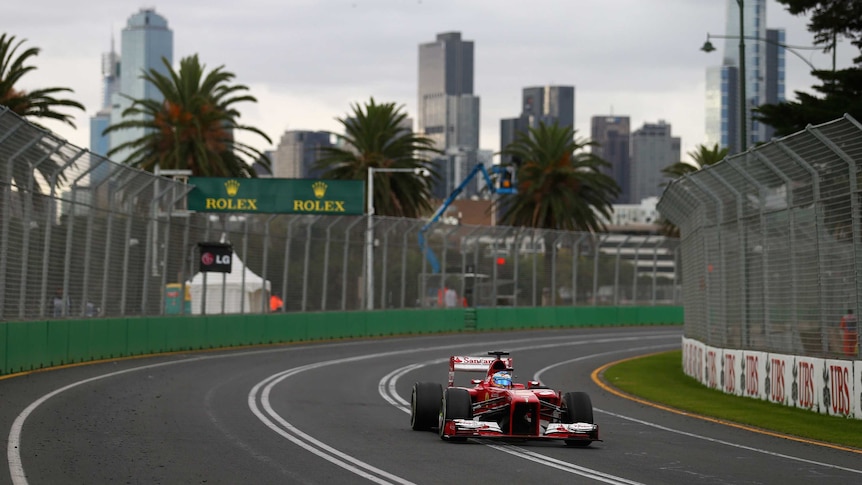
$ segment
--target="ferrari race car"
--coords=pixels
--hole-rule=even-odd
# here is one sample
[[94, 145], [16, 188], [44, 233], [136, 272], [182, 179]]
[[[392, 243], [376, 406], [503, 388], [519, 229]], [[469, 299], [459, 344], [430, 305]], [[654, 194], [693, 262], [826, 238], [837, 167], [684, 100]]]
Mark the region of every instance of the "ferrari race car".
[[[449, 358], [449, 382], [445, 390], [440, 383], [418, 382], [413, 385], [411, 400], [411, 426], [414, 431], [436, 430], [444, 441], [461, 441], [471, 438], [512, 440], [563, 440], [568, 446], [587, 447], [594, 441], [600, 441], [598, 427], [593, 421], [593, 409], [589, 395], [583, 392], [559, 392], [542, 385], [537, 381], [528, 381], [526, 385], [512, 382], [513, 361], [508, 352], [490, 351], [487, 357], [453, 356]], [[484, 379], [471, 379], [472, 387], [458, 387], [454, 385], [456, 372], [480, 372], [485, 374]]]

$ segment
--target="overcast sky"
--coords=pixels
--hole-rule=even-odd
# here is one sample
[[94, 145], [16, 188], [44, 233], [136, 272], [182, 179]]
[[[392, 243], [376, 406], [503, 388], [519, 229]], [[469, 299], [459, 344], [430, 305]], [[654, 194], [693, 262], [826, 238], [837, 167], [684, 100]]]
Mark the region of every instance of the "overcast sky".
[[[578, 137], [589, 137], [592, 115], [630, 115], [633, 131], [647, 122], [666, 121], [682, 140], [683, 156], [704, 140], [704, 92], [706, 67], [721, 64], [722, 40], [713, 42], [719, 50], [709, 55], [699, 50], [708, 33], [722, 35], [725, 27], [725, 0], [405, 0], [176, 0], [159, 4], [125, 0], [19, 0], [4, 2], [0, 31], [28, 40], [25, 46], [43, 49], [32, 63], [39, 69], [23, 78], [24, 89], [60, 86], [74, 89], [72, 97], [85, 105], [87, 111], [76, 116], [77, 129], [49, 122], [49, 127], [74, 144], [89, 148], [89, 119], [101, 106], [100, 58], [110, 47], [113, 34], [119, 51], [120, 33], [129, 17], [143, 7], [153, 8], [166, 19], [174, 34], [174, 65], [183, 57], [197, 53], [209, 69], [224, 65], [260, 102], [240, 104], [241, 123], [261, 128], [277, 144], [285, 129], [340, 131], [336, 118], [345, 117], [353, 103], [365, 103], [369, 98], [401, 105], [416, 120], [418, 44], [434, 41], [438, 32], [460, 31], [463, 39], [475, 41], [475, 94], [481, 98], [481, 148], [499, 151], [499, 119], [519, 116], [522, 87], [546, 85], [575, 85], [575, 118]], [[789, 16], [775, 0], [767, 0], [767, 27], [787, 29], [786, 42], [792, 45], [812, 45], [805, 18]], [[787, 53], [787, 97], [793, 99], [793, 90], [809, 90], [814, 81], [805, 63]], [[815, 51], [803, 51], [816, 67], [831, 68], [831, 58]], [[851, 64], [851, 45], [839, 45], [839, 67]], [[274, 148], [261, 138], [242, 138], [260, 149]]]

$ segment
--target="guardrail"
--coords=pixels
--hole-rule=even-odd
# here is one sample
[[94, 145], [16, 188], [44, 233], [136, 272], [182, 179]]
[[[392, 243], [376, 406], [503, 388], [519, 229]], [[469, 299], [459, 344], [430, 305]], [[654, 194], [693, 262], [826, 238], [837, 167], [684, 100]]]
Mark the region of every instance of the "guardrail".
[[173, 317], [138, 317], [12, 322], [0, 322], [0, 375], [11, 374], [76, 363], [162, 353], [322, 340], [459, 332], [493, 331], [525, 329], [637, 325], [682, 325], [683, 316], [682, 307], [555, 307], [533, 308], [465, 308], [430, 310], [409, 309], [405, 310], [228, 315], [181, 316]]
[[658, 205], [659, 211], [681, 229], [683, 299], [686, 312], [685, 335], [709, 346], [833, 359], [859, 360], [859, 354], [855, 344], [858, 334], [857, 316], [862, 302], [862, 288], [858, 276], [862, 268], [862, 211], [860, 205], [862, 174], [862, 124], [847, 115], [840, 119], [821, 124], [753, 148], [675, 180], [668, 186]]

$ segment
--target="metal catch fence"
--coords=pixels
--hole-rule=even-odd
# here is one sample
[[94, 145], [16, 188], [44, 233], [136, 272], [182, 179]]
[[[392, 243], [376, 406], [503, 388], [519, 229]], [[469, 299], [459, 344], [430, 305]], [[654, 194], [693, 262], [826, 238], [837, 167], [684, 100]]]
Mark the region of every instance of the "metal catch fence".
[[[185, 209], [186, 195], [194, 188], [180, 179], [166, 178], [116, 163], [79, 148], [5, 110], [0, 112], [0, 320], [21, 320], [199, 313], [261, 313], [273, 311], [298, 312], [448, 306], [636, 305], [680, 304], [679, 241], [655, 235], [596, 234], [500, 227], [436, 224], [424, 233], [426, 250], [434, 251], [440, 270], [434, 273], [417, 241], [425, 220], [373, 217], [369, 240], [367, 216], [328, 216], [281, 214], [193, 212]], [[206, 304], [194, 300], [198, 294], [198, 242], [230, 242], [235, 254], [231, 276], [208, 272], [203, 281]], [[271, 306], [271, 295], [281, 298], [280, 307]], [[372, 258], [368, 258], [366, 241], [373, 243]], [[373, 292], [366, 291], [368, 281], [373, 283]]]
[[686, 335], [710, 345], [818, 357], [852, 359], [858, 356], [856, 315], [860, 301], [859, 271], [861, 250], [859, 168], [862, 161], [862, 125], [848, 115], [844, 117], [762, 145], [671, 182], [659, 202], [658, 210], [681, 229], [682, 272]]

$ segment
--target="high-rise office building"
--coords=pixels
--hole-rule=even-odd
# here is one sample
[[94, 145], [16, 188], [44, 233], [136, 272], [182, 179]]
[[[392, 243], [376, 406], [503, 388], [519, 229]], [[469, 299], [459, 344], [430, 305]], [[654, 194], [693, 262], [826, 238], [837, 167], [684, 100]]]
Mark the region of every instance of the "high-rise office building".
[[681, 141], [679, 137], [672, 136], [671, 125], [659, 119], [659, 123], [646, 123], [631, 135], [631, 188], [630, 203], [636, 204], [649, 197], [659, 197], [664, 189], [663, 183], [671, 181], [661, 173], [663, 168], [680, 161]]
[[[441, 183], [433, 189], [433, 195], [442, 198], [447, 197], [463, 180], [476, 162], [476, 155], [479, 145], [480, 108], [479, 97], [474, 95], [474, 42], [462, 40], [460, 32], [439, 33], [434, 42], [420, 44], [418, 59], [418, 132], [433, 140], [436, 148], [444, 152], [444, 156], [434, 159], [433, 164], [442, 177]], [[474, 186], [463, 191], [462, 196], [469, 196], [476, 192]]]
[[632, 204], [636, 202], [631, 199], [631, 172], [630, 149], [630, 118], [626, 116], [592, 116], [591, 121], [591, 130], [590, 139], [598, 145], [592, 147], [591, 152], [611, 165], [605, 168], [604, 172], [615, 180], [620, 188], [620, 193], [614, 203], [619, 204]]
[[110, 121], [112, 97], [118, 92], [119, 87], [120, 65], [120, 58], [115, 49], [113, 39], [112, 39], [110, 52], [104, 53], [102, 57], [102, 78], [103, 82], [102, 91], [102, 102], [99, 110], [90, 120], [90, 151], [97, 155], [106, 156], [109, 146], [108, 136], [103, 135], [103, 131], [109, 125]]
[[732, 153], [739, 152], [739, 108], [740, 104], [737, 97], [739, 93], [738, 84], [739, 79], [737, 66], [715, 66], [707, 69], [706, 82], [706, 103], [705, 107], [706, 125], [706, 145], [710, 147], [717, 144], [721, 147], [727, 147]]
[[508, 165], [512, 163], [512, 157], [504, 152], [507, 146], [516, 140], [519, 133], [524, 133], [528, 131], [529, 127], [529, 123], [527, 117], [522, 115], [516, 118], [501, 119], [500, 126], [500, 163], [503, 165]]
[[[764, 104], [773, 104], [784, 100], [784, 43], [785, 34], [783, 29], [766, 29], [766, 0], [750, 0], [744, 3], [743, 17], [744, 33], [746, 130], [745, 146], [750, 147], [754, 144], [771, 140], [774, 130], [751, 118], [751, 110]], [[743, 139], [740, 133], [739, 114], [742, 105], [739, 79], [740, 59], [740, 20], [739, 3], [735, 0], [727, 0], [726, 33], [722, 65], [707, 69], [706, 90], [706, 130], [707, 146], [717, 143], [723, 147], [728, 147], [732, 154], [740, 151]]]
[[[785, 45], [785, 29], [767, 29], [766, 34], [767, 43], [766, 44], [765, 67], [764, 77], [765, 81], [765, 96], [763, 104], [776, 104], [785, 101], [785, 49], [780, 46]], [[760, 132], [760, 141], [769, 141], [774, 137], [775, 129], [770, 126], [757, 122]]]
[[[541, 123], [574, 127], [574, 104], [575, 90], [573, 86], [542, 86], [538, 87], [527, 87], [522, 89], [522, 109], [520, 117], [501, 120], [500, 150], [502, 151], [517, 138], [518, 133], [526, 132], [531, 128], [535, 128]], [[511, 157], [507, 155], [501, 155], [501, 164], [507, 164], [512, 162]]]
[[320, 178], [321, 172], [313, 167], [320, 157], [320, 147], [334, 147], [333, 136], [330, 132], [314, 131], [288, 130], [283, 134], [278, 146], [272, 156], [272, 176], [278, 178]]
[[[173, 35], [165, 18], [158, 14], [151, 8], [143, 8], [130, 17], [121, 35], [121, 45], [119, 89], [111, 96], [110, 123], [115, 124], [123, 120], [123, 111], [133, 104], [130, 99], [147, 99], [160, 100], [162, 96], [158, 89], [149, 82], [141, 78], [142, 74], [147, 73], [152, 69], [168, 76], [168, 70], [163, 61], [163, 57], [170, 66], [173, 61]], [[110, 133], [108, 147], [112, 149], [126, 142], [140, 138], [144, 135], [144, 128], [131, 128]], [[117, 161], [124, 161], [126, 154], [118, 154], [112, 157]]]
[[275, 164], [275, 150], [265, 150], [263, 153], [270, 163], [270, 165], [267, 169], [262, 162], [263, 157], [259, 157], [252, 165], [252, 169], [253, 168], [258, 177], [265, 178], [270, 178], [274, 177], [272, 171]]
[[522, 99], [522, 114], [529, 117], [530, 126], [534, 127], [542, 123], [573, 127], [575, 122], [574, 118], [575, 90], [574, 86], [540, 86], [523, 88]]

